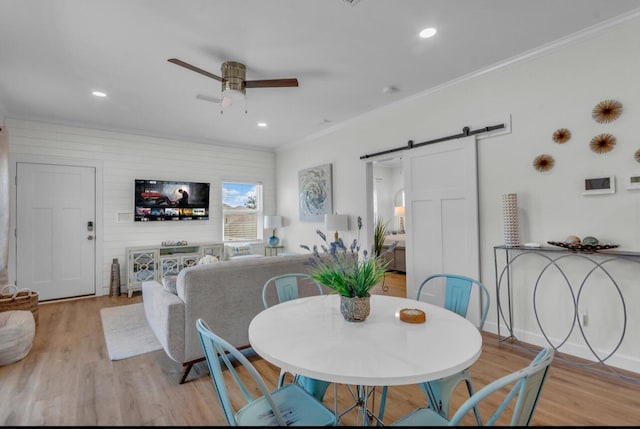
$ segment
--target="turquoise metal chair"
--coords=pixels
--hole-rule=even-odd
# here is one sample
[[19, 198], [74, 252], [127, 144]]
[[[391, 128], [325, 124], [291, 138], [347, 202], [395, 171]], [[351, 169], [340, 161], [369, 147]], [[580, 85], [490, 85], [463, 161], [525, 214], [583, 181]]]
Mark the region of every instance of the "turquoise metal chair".
[[[196, 325], [214, 386], [229, 426], [326, 426], [335, 425], [337, 420], [334, 413], [297, 384], [289, 384], [270, 392], [267, 388], [262, 378], [255, 368], [243, 354], [229, 343], [212, 332], [203, 319], [197, 319]], [[234, 409], [230, 395], [230, 389], [235, 391], [234, 387], [240, 391], [245, 401], [245, 405], [238, 409]], [[247, 386], [238, 373], [236, 366], [243, 366], [249, 376], [244, 379], [252, 381], [261, 395], [254, 398], [250, 392], [256, 392], [254, 386]], [[235, 381], [235, 385], [227, 384], [223, 371], [223, 363], [230, 375], [227, 379]], [[234, 403], [242, 396], [235, 395]]]
[[[306, 296], [319, 295], [323, 295], [323, 290], [321, 285], [311, 278], [308, 274], [298, 273], [292, 273], [275, 276], [267, 280], [263, 287], [262, 296], [263, 304], [265, 309], [276, 304]], [[330, 383], [328, 382], [298, 375], [293, 375], [293, 382], [301, 386], [315, 397], [322, 402], [327, 389]], [[282, 387], [287, 372], [281, 371], [278, 381], [278, 387]]]
[[479, 425], [490, 426], [497, 425], [506, 426], [508, 417], [512, 411], [509, 422], [511, 426], [529, 426], [535, 410], [550, 366], [554, 356], [553, 348], [543, 348], [528, 366], [494, 381], [478, 391], [463, 403], [450, 420], [444, 417], [432, 408], [419, 408], [391, 424], [395, 426], [457, 426], [471, 410], [475, 410], [481, 402], [499, 392], [488, 403], [497, 404], [490, 418], [485, 422], [480, 422]]
[[[489, 309], [490, 299], [487, 288], [479, 281], [465, 276], [449, 274], [435, 274], [426, 278], [419, 286], [416, 299], [420, 300], [424, 287], [433, 287], [437, 283], [436, 279], [444, 279], [444, 308], [453, 311], [461, 316], [466, 318], [472, 290], [477, 287], [481, 294], [482, 309], [480, 315], [480, 320], [477, 328], [482, 331]], [[421, 387], [427, 398], [429, 405], [440, 413], [442, 417], [448, 418], [451, 397], [458, 384], [464, 381], [470, 397], [474, 394], [469, 368], [460, 372], [444, 378], [420, 384]], [[379, 419], [383, 417], [388, 387], [384, 386], [382, 391], [379, 415]], [[481, 424], [481, 418], [478, 410], [474, 408], [477, 423]]]

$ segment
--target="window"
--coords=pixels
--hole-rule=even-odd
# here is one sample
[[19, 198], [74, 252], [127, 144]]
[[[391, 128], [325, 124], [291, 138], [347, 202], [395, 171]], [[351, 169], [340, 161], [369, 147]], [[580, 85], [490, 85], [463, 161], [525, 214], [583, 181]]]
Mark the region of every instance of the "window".
[[262, 218], [262, 185], [257, 183], [222, 182], [223, 230], [223, 239], [225, 242], [230, 241], [253, 241], [262, 239]]

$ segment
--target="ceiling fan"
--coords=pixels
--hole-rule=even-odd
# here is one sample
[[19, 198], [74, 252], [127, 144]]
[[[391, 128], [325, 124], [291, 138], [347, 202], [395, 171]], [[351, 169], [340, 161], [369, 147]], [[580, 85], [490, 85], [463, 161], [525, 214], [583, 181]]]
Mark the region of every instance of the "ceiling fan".
[[[224, 62], [221, 67], [222, 77], [216, 75], [185, 62], [176, 58], [171, 58], [167, 60], [170, 62], [221, 82], [222, 96], [220, 101], [222, 114], [224, 108], [231, 106], [233, 104], [233, 100], [245, 96], [246, 92], [246, 88], [265, 88], [288, 87], [298, 87], [298, 80], [294, 78], [271, 79], [265, 80], [246, 80], [246, 66], [241, 63], [233, 61]], [[205, 99], [203, 96], [198, 98]]]

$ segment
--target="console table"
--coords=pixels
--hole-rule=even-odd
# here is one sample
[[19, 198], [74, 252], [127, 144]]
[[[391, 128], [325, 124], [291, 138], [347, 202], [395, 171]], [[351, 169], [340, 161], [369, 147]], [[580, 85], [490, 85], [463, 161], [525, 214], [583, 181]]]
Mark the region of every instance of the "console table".
[[221, 261], [223, 258], [224, 244], [220, 242], [191, 244], [181, 246], [152, 246], [130, 247], [126, 249], [127, 261], [127, 290], [129, 299], [133, 292], [141, 290], [143, 281], [154, 280], [161, 282], [162, 277], [168, 275], [177, 275], [182, 268], [195, 265], [203, 256], [208, 255], [217, 256]]
[[[519, 315], [514, 312], [514, 294], [532, 288], [530, 307], [519, 299], [519, 309], [526, 313], [532, 312], [540, 333], [555, 351], [568, 344], [570, 339], [574, 342], [583, 341], [577, 347], [590, 352], [596, 361], [555, 355], [569, 363], [597, 371], [608, 373], [636, 382], [640, 382], [640, 375], [630, 371], [619, 370], [608, 362], [623, 345], [626, 335], [632, 340], [637, 339], [639, 332], [636, 313], [628, 314], [625, 295], [637, 289], [637, 272], [634, 265], [640, 263], [640, 252], [609, 249], [591, 253], [571, 250], [558, 247], [508, 247], [494, 246], [498, 343], [520, 343], [514, 332], [514, 325]], [[591, 310], [601, 315], [600, 324], [618, 324], [608, 332], [604, 341], [607, 346], [599, 348], [594, 342], [603, 342], [604, 334], [594, 340], [589, 330], [590, 322], [588, 311], [590, 305]], [[550, 315], [557, 321], [564, 317], [564, 321], [551, 324], [543, 318]], [[585, 296], [590, 296], [589, 306], [584, 304]], [[526, 260], [527, 265], [522, 266], [515, 263]], [[506, 328], [506, 333], [500, 332], [503, 324]], [[608, 310], [601, 308], [606, 301]], [[593, 297], [602, 297], [599, 302]], [[558, 329], [567, 329], [559, 334]], [[634, 321], [629, 324], [630, 316]]]

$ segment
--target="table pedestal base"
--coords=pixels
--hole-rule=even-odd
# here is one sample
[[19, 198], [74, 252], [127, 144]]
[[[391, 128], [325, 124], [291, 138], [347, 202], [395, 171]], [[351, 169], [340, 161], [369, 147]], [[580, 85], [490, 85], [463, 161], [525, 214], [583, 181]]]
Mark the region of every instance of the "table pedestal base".
[[[337, 409], [337, 389], [334, 383], [334, 411], [338, 419], [338, 425], [341, 417], [352, 410], [357, 409], [358, 414], [356, 420], [356, 425], [360, 425], [361, 420], [363, 426], [368, 426], [371, 420], [374, 420], [377, 425], [384, 425], [380, 418], [376, 417], [374, 408], [375, 404], [375, 387], [367, 386], [357, 386], [345, 385], [355, 402], [345, 410], [339, 413]], [[369, 402], [370, 396], [373, 407], [369, 408]]]

